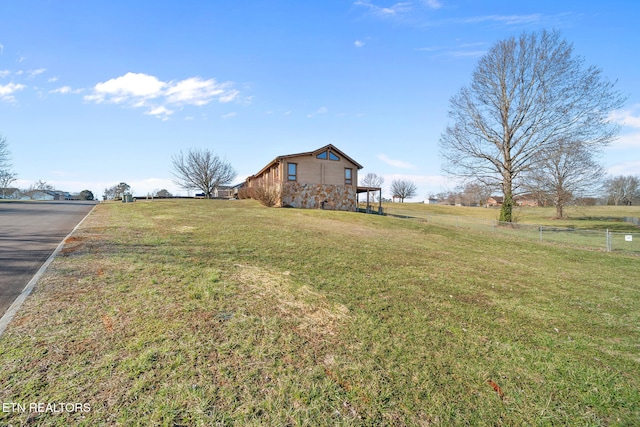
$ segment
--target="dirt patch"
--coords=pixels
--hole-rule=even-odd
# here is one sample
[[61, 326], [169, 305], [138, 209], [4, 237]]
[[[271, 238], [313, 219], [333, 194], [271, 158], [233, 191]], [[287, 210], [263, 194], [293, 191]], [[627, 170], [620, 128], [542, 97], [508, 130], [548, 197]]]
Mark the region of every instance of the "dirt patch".
[[[256, 266], [235, 265], [234, 279], [241, 283], [254, 298], [262, 301], [265, 311], [276, 309], [280, 315], [297, 323], [297, 328], [300, 333], [310, 338], [336, 334], [341, 323], [348, 317], [349, 309], [340, 304], [331, 303], [324, 295], [317, 292], [305, 285], [297, 287], [290, 278], [290, 273], [286, 271], [281, 273], [267, 271]], [[264, 305], [265, 300], [273, 303]]]

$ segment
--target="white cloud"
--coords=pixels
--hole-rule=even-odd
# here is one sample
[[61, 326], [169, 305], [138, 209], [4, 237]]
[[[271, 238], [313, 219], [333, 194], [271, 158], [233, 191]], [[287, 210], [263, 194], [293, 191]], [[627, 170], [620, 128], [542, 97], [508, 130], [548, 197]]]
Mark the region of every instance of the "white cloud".
[[612, 142], [611, 147], [617, 149], [636, 148], [640, 148], [640, 132], [636, 131], [640, 128], [640, 104], [636, 104], [627, 109], [616, 110], [609, 115], [609, 120], [621, 126], [622, 126], [622, 133], [616, 140]]
[[380, 160], [386, 163], [391, 166], [403, 169], [414, 169], [417, 167], [416, 166], [408, 162], [403, 161], [399, 160], [395, 160], [390, 158], [384, 154], [380, 154], [376, 157]]
[[328, 109], [324, 107], [321, 107], [313, 113], [311, 113], [307, 114], [307, 118], [311, 118], [317, 115], [320, 115], [328, 113]]
[[638, 175], [640, 170], [640, 161], [629, 161], [627, 162], [623, 162], [612, 166], [607, 168], [606, 171], [609, 175], [615, 176], [622, 175]]
[[635, 105], [629, 109], [619, 110], [614, 111], [610, 114], [609, 119], [614, 122], [623, 126], [629, 126], [635, 128], [640, 128], [640, 105]]
[[470, 23], [471, 24], [485, 22], [496, 22], [508, 25], [514, 25], [531, 24], [540, 22], [544, 17], [540, 14], [531, 14], [527, 15], [492, 15], [478, 16], [469, 18], [465, 18], [456, 22], [458, 22], [466, 24]]
[[170, 110], [163, 106], [160, 106], [153, 108], [145, 113], [145, 114], [155, 116], [162, 119], [163, 120], [168, 120], [169, 116], [173, 114], [175, 112], [171, 110]]
[[49, 91], [49, 93], [51, 93], [66, 94], [72, 92], [72, 91], [71, 87], [67, 86], [65, 86]]
[[27, 73], [29, 73], [29, 77], [31, 78], [44, 73], [47, 70], [44, 68], [39, 68], [41, 69], [32, 70]]
[[637, 148], [640, 149], [640, 132], [632, 132], [630, 133], [626, 133], [619, 136], [616, 140], [612, 142], [611, 147], [617, 149]]
[[134, 73], [130, 72], [122, 76], [96, 84], [91, 94], [84, 97], [86, 101], [101, 103], [106, 102], [127, 105], [134, 108], [151, 108], [146, 114], [166, 118], [174, 112], [167, 106], [181, 106], [186, 105], [203, 106], [215, 100], [221, 103], [228, 103], [238, 98], [239, 91], [232, 88], [232, 82], [219, 83], [214, 79], [202, 79], [198, 77], [192, 77], [177, 82], [171, 81], [164, 82], [156, 77], [142, 73]]
[[364, 46], [365, 44], [366, 43], [360, 40], [356, 40], [354, 43], [354, 45], [355, 47], [360, 48]]
[[0, 70], [0, 78], [4, 78], [11, 74], [11, 71], [7, 70]]
[[402, 2], [396, 3], [389, 7], [383, 7], [372, 4], [369, 0], [360, 0], [353, 3], [358, 6], [362, 6], [368, 8], [370, 12], [377, 16], [386, 17], [396, 16], [397, 15], [411, 10], [412, 6], [411, 2]]
[[156, 77], [140, 73], [133, 73], [129, 72], [123, 76], [106, 81], [95, 85], [93, 94], [85, 96], [85, 100], [94, 101], [98, 103], [104, 102], [121, 103], [129, 101], [133, 99], [137, 100], [157, 97], [162, 94], [162, 90], [166, 84], [157, 79]]
[[0, 85], [0, 99], [9, 102], [13, 102], [15, 99], [12, 94], [25, 88], [27, 86], [20, 84], [10, 83], [6, 85]]
[[0, 55], [3, 54], [4, 46], [4, 45], [0, 43]]
[[423, 3], [427, 6], [433, 9], [438, 9], [442, 7], [442, 4], [437, 0], [424, 0]]
[[58, 81], [59, 78], [57, 77], [52, 77], [48, 79], [47, 82], [52, 83]]
[[237, 116], [237, 113], [235, 112], [232, 112], [225, 114], [221, 116], [224, 119], [228, 119]]
[[219, 101], [224, 103], [232, 101], [238, 95], [238, 91], [229, 89], [231, 85], [229, 82], [221, 84], [217, 83], [215, 79], [203, 80], [197, 77], [192, 77], [173, 84], [169, 83], [169, 88], [165, 91], [165, 95], [169, 103], [198, 105], [199, 106], [207, 104], [217, 97]]

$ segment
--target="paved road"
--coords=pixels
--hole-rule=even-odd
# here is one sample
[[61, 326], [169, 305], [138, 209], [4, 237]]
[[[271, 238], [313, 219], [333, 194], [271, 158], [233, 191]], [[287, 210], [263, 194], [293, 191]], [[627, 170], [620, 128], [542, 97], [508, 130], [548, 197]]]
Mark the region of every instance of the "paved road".
[[85, 216], [94, 206], [97, 202], [73, 201], [30, 202], [12, 201], [10, 202], [0, 202], [0, 316], [2, 316], [38, 270], [58, 245]]

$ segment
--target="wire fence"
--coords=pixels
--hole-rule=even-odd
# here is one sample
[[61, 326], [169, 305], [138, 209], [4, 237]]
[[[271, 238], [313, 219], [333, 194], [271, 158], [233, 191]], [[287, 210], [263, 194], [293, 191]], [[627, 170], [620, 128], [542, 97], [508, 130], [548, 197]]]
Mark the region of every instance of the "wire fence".
[[488, 232], [498, 235], [510, 236], [516, 238], [561, 244], [581, 248], [597, 249], [611, 252], [616, 251], [640, 254], [640, 231], [620, 232], [614, 232], [607, 230], [589, 230], [503, 222], [470, 217], [433, 214], [425, 213], [421, 215], [414, 212], [406, 215], [399, 212], [395, 213], [386, 212], [387, 215], [396, 217], [416, 220], [433, 224], [448, 226], [458, 228]]

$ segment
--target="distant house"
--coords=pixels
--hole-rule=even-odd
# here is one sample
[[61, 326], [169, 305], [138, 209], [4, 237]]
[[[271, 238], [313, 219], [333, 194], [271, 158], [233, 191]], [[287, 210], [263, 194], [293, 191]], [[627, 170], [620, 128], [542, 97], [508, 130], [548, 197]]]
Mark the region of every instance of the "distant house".
[[278, 156], [257, 173], [246, 179], [245, 186], [249, 193], [257, 188], [264, 188], [276, 190], [278, 194], [278, 200], [276, 206], [301, 208], [316, 208], [351, 211], [357, 211], [357, 196], [358, 192], [376, 191], [380, 189], [357, 187], [358, 177], [358, 171], [364, 167], [333, 145], [330, 144], [312, 151]]
[[426, 199], [425, 199], [424, 203], [427, 204], [434, 204], [434, 205], [439, 203], [439, 199], [434, 196], [431, 196]]
[[531, 194], [525, 194], [514, 197], [514, 201], [517, 206], [536, 207], [540, 205], [540, 204], [536, 196]]
[[20, 190], [17, 188], [0, 188], [0, 199], [19, 199], [20, 197]]
[[[514, 204], [517, 206], [527, 206], [532, 207], [539, 206], [540, 204], [534, 195], [529, 195], [528, 194], [524, 195], [514, 196]], [[492, 196], [487, 199], [486, 207], [493, 207], [502, 206], [504, 199], [502, 196]]]
[[65, 200], [72, 200], [71, 194], [67, 192], [55, 190], [31, 190], [25, 192], [21, 194], [20, 198], [23, 200], [37, 200], [42, 201]]
[[486, 206], [489, 207], [493, 207], [502, 206], [504, 199], [502, 196], [491, 196], [487, 199]]
[[55, 196], [54, 192], [50, 191], [38, 190], [33, 190], [23, 193], [22, 200], [29, 200], [50, 201], [55, 200]]

